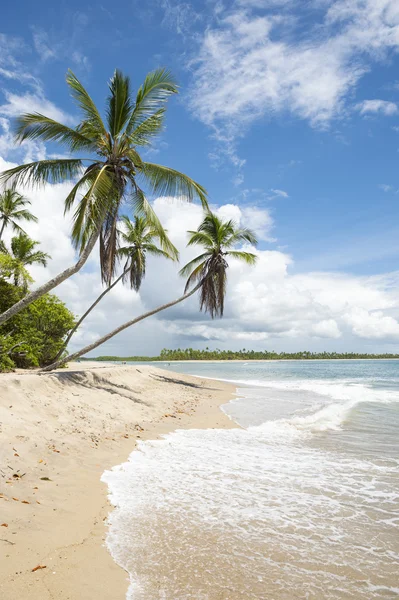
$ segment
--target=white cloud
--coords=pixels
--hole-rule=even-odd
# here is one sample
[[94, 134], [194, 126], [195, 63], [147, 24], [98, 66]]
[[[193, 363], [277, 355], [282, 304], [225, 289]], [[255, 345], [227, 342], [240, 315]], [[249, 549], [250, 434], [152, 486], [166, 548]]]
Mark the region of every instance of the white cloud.
[[288, 198], [289, 196], [287, 192], [283, 190], [277, 189], [273, 189], [273, 187], [270, 191], [272, 192], [273, 196], [283, 198]]
[[40, 94], [27, 93], [20, 95], [6, 91], [5, 93], [6, 103], [0, 106], [0, 115], [8, 117], [15, 117], [20, 115], [23, 113], [32, 113], [37, 112], [45, 115], [55, 120], [63, 122], [66, 124], [73, 124], [74, 120], [71, 116], [59, 108], [53, 103]]
[[387, 184], [379, 184], [379, 188], [386, 193], [398, 193], [399, 191], [399, 190], [394, 187], [393, 185]]
[[33, 38], [34, 46], [36, 50], [40, 57], [41, 61], [45, 62], [51, 59], [56, 58], [56, 52], [54, 48], [52, 48], [47, 35], [43, 30], [38, 29], [33, 31]]
[[358, 104], [354, 107], [359, 111], [361, 115], [374, 114], [381, 114], [385, 116], [390, 116], [394, 115], [398, 113], [398, 108], [396, 104], [392, 102], [381, 100], [376, 99], [374, 100], [366, 100]]
[[[292, 274], [293, 260], [287, 253], [275, 250], [260, 250], [258, 264], [254, 267], [234, 261], [230, 262], [225, 318], [213, 321], [198, 310], [198, 298], [194, 297], [127, 331], [97, 350], [94, 354], [155, 354], [163, 347], [191, 345], [212, 340], [226, 347], [238, 347], [244, 341], [255, 347], [264, 347], [264, 341], [270, 347], [289, 350], [301, 348], [320, 349], [366, 349], [371, 352], [370, 342], [385, 345], [399, 341], [399, 273], [367, 277], [319, 272]], [[166, 198], [155, 200], [155, 209], [181, 253], [181, 262], [179, 266], [162, 259], [149, 258], [147, 276], [139, 295], [119, 284], [92, 313], [74, 339], [72, 348], [76, 349], [90, 342], [132, 317], [183, 294], [184, 282], [178, 274], [179, 267], [199, 253], [197, 248], [186, 248], [187, 229], [196, 229], [203, 215], [200, 206]], [[38, 267], [32, 270], [37, 286], [73, 262], [76, 257], [69, 238], [70, 217], [63, 217], [63, 204], [70, 185], [48, 185], [45, 189], [25, 192], [32, 201], [32, 210], [39, 218], [39, 224], [29, 223], [24, 227], [33, 239], [42, 240], [41, 248], [53, 257], [47, 268]], [[54, 290], [75, 314], [81, 315], [103, 289], [100, 282], [98, 257], [96, 249], [84, 270]], [[253, 227], [263, 239], [270, 239], [273, 222], [268, 211], [256, 207], [228, 204], [215, 209], [222, 218], [233, 218], [238, 225]], [[0, 171], [13, 165], [0, 159]], [[7, 232], [5, 239], [9, 243], [11, 232]]]
[[[371, 69], [373, 63], [384, 60], [388, 53], [399, 51], [399, 11], [397, 0], [338, 0], [324, 4], [324, 16], [312, 29], [306, 21], [306, 34], [298, 14], [298, 29], [293, 31], [293, 18], [284, 13], [267, 13], [263, 16], [250, 11], [249, 5], [255, 3], [247, 1], [245, 8], [222, 13], [216, 25], [207, 29], [201, 42], [190, 95], [190, 106], [193, 113], [206, 124], [218, 127], [224, 124], [232, 135], [241, 135], [244, 126], [265, 115], [271, 118], [276, 114], [289, 113], [306, 120], [316, 127], [326, 127], [332, 119], [345, 115], [349, 103], [360, 78]], [[257, 7], [265, 3], [255, 1]]]

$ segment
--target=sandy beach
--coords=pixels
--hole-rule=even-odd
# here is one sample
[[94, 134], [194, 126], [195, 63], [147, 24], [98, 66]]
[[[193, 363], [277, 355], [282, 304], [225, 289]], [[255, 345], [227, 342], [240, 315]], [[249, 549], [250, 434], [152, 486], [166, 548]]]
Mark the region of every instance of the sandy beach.
[[0, 375], [0, 545], [2, 558], [0, 562], [0, 597], [5, 600], [124, 600], [128, 585], [127, 574], [116, 565], [105, 547], [107, 515], [112, 509], [107, 499], [107, 488], [100, 480], [103, 471], [126, 460], [135, 447], [137, 440], [154, 439], [177, 428], [227, 428], [235, 426], [218, 407], [233, 396], [235, 388], [230, 384], [166, 372], [151, 366], [124, 366], [93, 363], [71, 364], [68, 368], [50, 374], [22, 373]]

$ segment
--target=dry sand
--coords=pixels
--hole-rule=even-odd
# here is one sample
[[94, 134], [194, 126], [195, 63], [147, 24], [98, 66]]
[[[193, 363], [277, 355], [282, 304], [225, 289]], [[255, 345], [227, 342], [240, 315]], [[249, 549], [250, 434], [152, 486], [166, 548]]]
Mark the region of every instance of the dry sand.
[[127, 575], [114, 563], [105, 546], [106, 516], [112, 509], [107, 500], [107, 487], [99, 481], [103, 471], [126, 460], [138, 439], [154, 439], [176, 428], [223, 428], [235, 426], [218, 407], [232, 398], [235, 388], [229, 384], [172, 373], [149, 366], [127, 366], [72, 363], [69, 368], [50, 374], [0, 374], [0, 600], [124, 600], [128, 585]]

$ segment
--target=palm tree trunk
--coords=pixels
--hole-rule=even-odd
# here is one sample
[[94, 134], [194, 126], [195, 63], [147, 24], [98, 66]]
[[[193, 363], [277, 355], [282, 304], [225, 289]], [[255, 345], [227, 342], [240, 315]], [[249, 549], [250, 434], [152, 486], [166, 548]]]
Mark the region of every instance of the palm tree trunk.
[[1, 239], [5, 228], [6, 222], [4, 219], [3, 222], [0, 232], [0, 241]]
[[51, 371], [62, 366], [67, 362], [74, 360], [93, 350], [127, 328], [149, 317], [175, 305], [190, 297], [197, 291], [198, 291], [203, 284], [203, 280], [189, 292], [185, 294], [176, 300], [170, 302], [160, 306], [133, 319], [120, 326], [91, 344], [65, 358], [59, 360], [52, 364], [41, 369], [41, 372]]
[[64, 351], [67, 347], [72, 337], [83, 321], [101, 300], [107, 293], [111, 291], [122, 278], [129, 272], [129, 267], [115, 280], [113, 284], [106, 288], [98, 297], [87, 310], [78, 321], [70, 332], [62, 347], [54, 359], [53, 358], [54, 362], [58, 360]]
[[46, 283], [27, 295], [12, 306], [6, 311], [0, 315], [0, 325], [4, 323], [36, 300], [56, 287], [64, 281], [79, 271], [85, 264], [98, 238], [100, 232], [100, 228], [91, 235], [87, 244], [78, 261], [72, 266], [68, 268]]

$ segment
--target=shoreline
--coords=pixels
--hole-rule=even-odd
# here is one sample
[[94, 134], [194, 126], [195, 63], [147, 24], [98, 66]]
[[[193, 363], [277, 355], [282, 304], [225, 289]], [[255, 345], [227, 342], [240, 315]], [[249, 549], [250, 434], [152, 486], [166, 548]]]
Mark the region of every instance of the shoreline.
[[0, 596], [12, 600], [69, 600], [77, 598], [81, 600], [124, 600], [129, 586], [129, 577], [114, 561], [104, 544], [107, 532], [106, 517], [114, 509], [108, 501], [108, 488], [100, 479], [103, 472], [128, 460], [138, 441], [156, 439], [177, 429], [230, 428], [237, 426], [219, 407], [234, 398], [236, 386], [230, 383], [166, 371], [151, 365], [119, 365], [84, 361], [70, 364], [69, 368], [45, 375], [29, 372], [0, 375], [0, 434], [2, 441], [0, 452], [0, 504], [1, 508], [0, 543], [4, 558], [0, 565]]
[[[196, 363], [194, 364], [207, 363], [268, 363], [291, 362], [304, 362], [308, 363], [321, 362], [339, 362], [362, 361], [366, 362], [375, 361], [399, 361], [399, 358], [350, 358], [326, 359], [319, 358], [321, 359], [213, 359], [203, 359], [167, 360], [139, 361], [130, 361], [123, 359], [119, 361], [101, 361], [93, 359], [90, 361], [96, 364], [108, 364], [113, 365], [122, 364], [136, 365], [143, 364], [148, 365], [153, 364], [155, 365], [160, 363], [163, 364], [168, 363], [173, 364]], [[82, 361], [84, 363], [89, 361]]]

